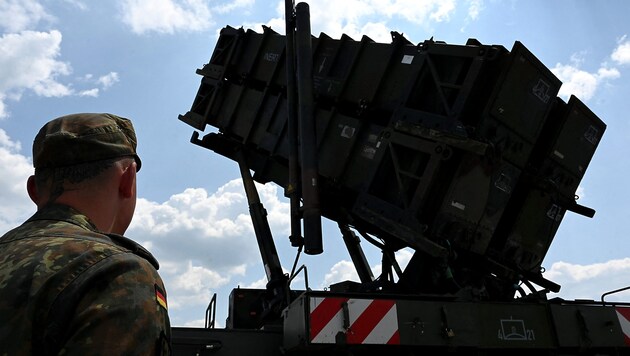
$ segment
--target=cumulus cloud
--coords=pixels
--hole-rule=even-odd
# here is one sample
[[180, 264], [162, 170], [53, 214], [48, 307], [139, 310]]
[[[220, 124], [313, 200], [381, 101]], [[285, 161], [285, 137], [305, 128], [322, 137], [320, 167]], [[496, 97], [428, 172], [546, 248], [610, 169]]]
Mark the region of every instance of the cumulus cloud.
[[[561, 285], [562, 287], [559, 296], [566, 299], [586, 299], [599, 300], [603, 293], [625, 287], [629, 285], [628, 277], [630, 274], [630, 258], [624, 258], [586, 265], [575, 264], [561, 261], [553, 263], [551, 267], [543, 276]], [[606, 300], [628, 300], [630, 297], [630, 292], [627, 291], [606, 297]], [[556, 295], [550, 295], [551, 298]]]
[[[166, 202], [160, 203], [139, 198], [133, 222], [126, 234], [152, 251], [162, 266], [160, 272], [168, 289], [170, 305], [175, 309], [185, 306], [201, 306], [207, 304], [211, 295], [217, 288], [234, 283], [234, 278], [245, 276], [248, 266], [260, 264], [259, 254], [241, 180], [232, 180], [221, 187], [215, 192], [210, 194], [203, 188], [191, 188], [172, 196]], [[288, 234], [288, 204], [279, 200], [276, 185], [258, 185], [259, 195], [267, 211], [270, 225], [276, 236]]]
[[418, 24], [422, 24], [429, 20], [440, 22], [449, 20], [451, 14], [455, 8], [455, 0], [370, 0], [371, 5], [377, 9], [380, 13], [389, 17], [401, 17], [411, 22]]
[[384, 43], [388, 43], [392, 41], [390, 30], [385, 23], [381, 22], [370, 22], [361, 27], [360, 32], [370, 38], [376, 42]]
[[[329, 0], [309, 0], [311, 19], [311, 26], [314, 33], [323, 32], [332, 37], [339, 38], [343, 33], [357, 40], [364, 34], [378, 42], [391, 42], [390, 31], [394, 27], [386, 21], [403, 19], [417, 25], [428, 27], [433, 23], [449, 21], [456, 8], [456, 2], [452, 0], [349, 0], [342, 1]], [[279, 1], [276, 10], [279, 17], [269, 21], [267, 25], [279, 32], [284, 32], [284, 1]], [[481, 5], [473, 6], [480, 0], [472, 0], [469, 11], [470, 18], [476, 10], [476, 17], [481, 10]]]
[[[559, 93], [561, 97], [568, 98], [571, 94], [575, 95], [584, 101], [587, 101], [592, 98], [601, 86], [621, 77], [621, 71], [606, 61], [600, 64], [599, 68], [594, 71], [589, 71], [582, 69], [586, 53], [583, 52], [572, 55], [569, 64], [565, 64], [557, 63], [551, 70], [563, 83]], [[612, 52], [610, 57], [615, 65], [625, 65], [630, 64], [630, 42], [624, 34], [617, 42], [617, 46]]]
[[107, 89], [116, 83], [119, 82], [119, 76], [117, 72], [111, 72], [98, 78], [96, 82], [101, 85], [102, 85], [104, 89]]
[[[320, 287], [320, 288], [324, 288], [336, 283], [347, 281], [352, 281], [359, 282], [360, 280], [353, 263], [347, 260], [343, 260], [334, 264], [331, 268], [329, 272], [325, 274], [324, 279]], [[403, 271], [413, 255], [413, 249], [406, 248], [396, 252], [395, 255], [396, 260]], [[375, 278], [381, 274], [382, 266], [380, 263], [370, 267]]]
[[[557, 294], [548, 294], [549, 298], [559, 297], [570, 300], [579, 299], [600, 300], [602, 293], [622, 288], [630, 285], [628, 278], [630, 274], [630, 258], [609, 260], [604, 262], [584, 265], [560, 261], [553, 263], [549, 269], [544, 273], [544, 277], [561, 285], [561, 291]], [[359, 278], [352, 263], [346, 259], [334, 264], [326, 274], [323, 282], [319, 287], [324, 288], [336, 283], [349, 280], [358, 282]], [[413, 254], [407, 249], [397, 252], [397, 260], [403, 269]], [[605, 297], [607, 301], [628, 301], [630, 297], [630, 291], [625, 291]], [[375, 276], [379, 276], [381, 269], [381, 264], [372, 267], [372, 271]]]
[[206, 1], [200, 0], [124, 0], [122, 3], [121, 13], [123, 22], [131, 27], [132, 31], [138, 34], [143, 34], [153, 32], [171, 34], [180, 31], [197, 31], [209, 29], [213, 24], [210, 9]]
[[77, 0], [65, 0], [63, 1], [79, 9], [80, 10], [84, 11], [88, 9], [88, 7], [83, 1]]
[[616, 63], [621, 65], [625, 65], [630, 64], [630, 40], [628, 40], [626, 34], [618, 41], [618, 45], [613, 52], [611, 56], [612, 60]]
[[100, 90], [97, 88], [93, 88], [91, 89], [85, 90], [78, 92], [78, 95], [81, 96], [94, 97], [98, 97]]
[[243, 284], [243, 288], [250, 289], [262, 289], [266, 288], [267, 282], [268, 284], [267, 278], [268, 277], [264, 276], [259, 279], [249, 284]]
[[573, 94], [582, 100], [587, 101], [593, 97], [600, 86], [608, 81], [619, 78], [621, 74], [618, 69], [609, 67], [604, 63], [594, 72], [589, 72], [580, 68], [584, 59], [579, 55], [572, 56], [570, 64], [565, 64], [557, 63], [551, 70], [563, 83], [559, 92], [559, 96], [566, 98]]
[[326, 286], [330, 286], [332, 284], [344, 281], [353, 281], [358, 282], [359, 278], [355, 268], [352, 262], [346, 260], [342, 260], [334, 264], [328, 273], [324, 277], [322, 288]]
[[468, 17], [472, 20], [476, 20], [483, 9], [483, 1], [481, 0], [471, 0], [469, 6], [468, 13]]
[[7, 117], [9, 114], [4, 103], [5, 98], [6, 96], [2, 93], [0, 91], [0, 119]]
[[72, 92], [74, 95], [86, 97], [97, 97], [100, 95], [101, 89], [106, 90], [108, 89], [121, 80], [117, 72], [111, 72], [95, 79], [93, 74], [87, 74], [82, 77], [78, 79], [79, 82], [86, 83], [91, 86], [100, 86], [100, 88], [93, 88], [81, 90], [73, 90]]
[[[376, 10], [368, 1], [354, 0], [337, 1], [333, 0], [318, 0], [314, 1], [309, 1], [309, 5], [311, 18], [311, 27], [314, 34], [319, 31], [324, 32], [333, 37], [338, 37], [342, 34], [346, 34], [352, 37], [360, 38], [360, 20], [364, 17], [373, 14]], [[281, 2], [277, 7], [280, 17], [284, 16], [284, 2]]]
[[[80, 96], [95, 97], [99, 95], [99, 88], [93, 88], [82, 90], [77, 90], [70, 85], [62, 82], [62, 78], [72, 73], [71, 65], [67, 62], [60, 60], [62, 35], [59, 31], [53, 30], [49, 32], [27, 31], [7, 34], [0, 36], [0, 119], [9, 116], [6, 103], [7, 100], [19, 100], [25, 91], [29, 91], [39, 96], [50, 97]], [[112, 72], [96, 79], [93, 84], [99, 85], [105, 90], [120, 80], [116, 72]]]
[[468, 31], [467, 26], [472, 22], [476, 21], [479, 17], [484, 8], [483, 0], [469, 0], [468, 5], [467, 14], [465, 18], [462, 23], [462, 27], [460, 28], [460, 32], [464, 33]]
[[213, 8], [212, 10], [216, 12], [221, 14], [230, 12], [236, 10], [236, 9], [245, 8], [252, 6], [255, 2], [255, 0], [233, 0], [233, 1], [219, 5]]
[[[190, 327], [201, 328], [205, 327], [205, 319], [195, 319], [197, 320], [192, 320], [187, 322], [182, 326], [186, 327]], [[217, 328], [224, 327], [216, 323], [215, 327], [219, 327]]]
[[28, 176], [32, 174], [33, 170], [30, 158], [21, 154], [21, 144], [11, 139], [3, 129], [0, 129], [0, 167], [3, 167], [0, 177], [0, 234], [16, 226], [29, 216], [35, 211], [35, 207], [28, 197], [26, 190], [26, 181]]
[[48, 32], [24, 31], [18, 34], [7, 34], [0, 37], [0, 93], [19, 93], [28, 88], [32, 90], [38, 95], [49, 97], [58, 97], [68, 95], [72, 92], [68, 87], [57, 80], [58, 76], [70, 74], [71, 68], [69, 64], [58, 60], [62, 36], [60, 32], [55, 30]]
[[187, 265], [184, 269], [179, 265], [171, 266], [167, 272], [162, 274], [169, 293], [169, 305], [171, 310], [175, 310], [187, 307], [191, 305], [205, 305], [211, 298], [213, 291], [225, 285], [231, 281], [231, 277], [235, 275], [242, 275], [245, 271], [244, 265], [240, 267], [228, 274], [221, 274], [216, 271], [206, 267], [193, 265], [191, 261], [188, 261]]
[[37, 25], [40, 21], [45, 20], [49, 21], [53, 19], [53, 17], [47, 14], [44, 8], [38, 1], [32, 0], [4, 0], [0, 2], [0, 28], [8, 32], [17, 32], [31, 28]]
[[[72, 95], [86, 97], [97, 97], [100, 92], [99, 88], [77, 89], [73, 88], [71, 84], [64, 83], [64, 78], [72, 73], [72, 68], [69, 62], [61, 60], [61, 52], [62, 34], [59, 30], [41, 31], [34, 31], [40, 22], [54, 20], [53, 16], [49, 15], [41, 4], [34, 0], [6, 0], [0, 2], [0, 28], [7, 32], [0, 36], [0, 119], [8, 117], [7, 100], [19, 101], [24, 92], [30, 91], [39, 96], [50, 97], [63, 97]], [[99, 86], [103, 89], [107, 89], [120, 80], [117, 72], [111, 72], [90, 83]], [[83, 2], [73, 0], [65, 1], [81, 9], [86, 8]]]

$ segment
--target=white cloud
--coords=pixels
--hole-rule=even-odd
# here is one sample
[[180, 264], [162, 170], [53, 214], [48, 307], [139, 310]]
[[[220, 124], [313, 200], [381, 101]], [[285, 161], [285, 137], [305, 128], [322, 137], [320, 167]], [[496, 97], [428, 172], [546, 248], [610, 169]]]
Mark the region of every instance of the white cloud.
[[0, 232], [2, 233], [18, 225], [35, 211], [35, 206], [28, 197], [26, 190], [26, 181], [29, 175], [33, 174], [33, 169], [30, 159], [20, 153], [21, 149], [21, 144], [11, 139], [4, 130], [0, 129], [0, 167], [4, 167], [0, 176]]
[[[359, 0], [346, 0], [342, 1], [328, 0], [317, 0], [315, 1], [309, 1], [309, 6], [311, 18], [311, 27], [314, 34], [318, 32], [324, 32], [332, 37], [339, 37], [344, 33], [356, 39], [360, 39], [360, 21], [362, 17], [373, 14], [375, 10], [368, 2]], [[281, 14], [284, 15], [284, 6], [279, 5], [278, 8]]]
[[121, 11], [123, 22], [130, 26], [133, 32], [140, 34], [152, 32], [171, 34], [180, 31], [199, 31], [208, 29], [212, 24], [210, 10], [206, 1], [200, 0], [123, 0]]
[[249, 284], [244, 285], [243, 288], [248, 289], [265, 289], [268, 282], [267, 278], [268, 277], [264, 276], [263, 277]]
[[227, 13], [233, 11], [237, 9], [246, 8], [252, 6], [255, 2], [255, 0], [233, 0], [233, 1], [226, 3], [220, 5], [212, 8], [212, 10], [222, 14]]
[[96, 82], [101, 85], [102, 85], [104, 89], [107, 89], [116, 83], [119, 82], [119, 76], [117, 72], [111, 72], [98, 78]]
[[[100, 86], [103, 90], [107, 90], [120, 80], [119, 76], [117, 72], [111, 72], [94, 79], [94, 75], [90, 73], [78, 78], [78, 82], [87, 83], [91, 85], [96, 85]], [[72, 89], [72, 94], [75, 95], [85, 97], [97, 97], [100, 95], [101, 89], [97, 88], [91, 88], [78, 91]]]
[[471, 0], [470, 3], [468, 11], [468, 17], [472, 20], [476, 20], [483, 9], [483, 1], [481, 0]]
[[[343, 260], [334, 264], [325, 276], [320, 288], [328, 287], [332, 284], [338, 283], [344, 281], [353, 281], [358, 282], [360, 281], [354, 265], [351, 261]], [[403, 271], [409, 262], [413, 254], [413, 250], [409, 248], [405, 248], [396, 252], [395, 255], [396, 260]], [[371, 267], [373, 276], [376, 278], [381, 274], [382, 266], [380, 263]], [[396, 275], [394, 280], [397, 280]]]
[[84, 11], [88, 9], [88, 7], [83, 1], [77, 0], [65, 0], [63, 1], [79, 9], [80, 10]]
[[593, 96], [598, 85], [598, 81], [596, 75], [579, 69], [580, 68], [570, 65], [557, 64], [551, 71], [563, 82], [563, 84], [558, 95], [565, 98], [573, 94], [585, 101], [589, 99]]
[[[46, 32], [29, 30], [34, 28], [43, 20], [53, 20], [52, 16], [48, 15], [40, 3], [33, 0], [5, 0], [0, 2], [0, 29], [4, 29], [9, 32], [0, 36], [0, 119], [5, 118], [9, 115], [6, 100], [19, 101], [24, 91], [30, 91], [39, 96], [50, 97], [63, 97], [73, 95], [88, 97], [97, 97], [100, 89], [94, 88], [82, 90], [75, 89], [69, 84], [63, 83], [62, 78], [72, 73], [71, 65], [67, 62], [60, 60], [62, 35], [57, 29]], [[115, 71], [96, 79], [96, 84], [100, 85], [103, 89], [107, 89], [120, 80]], [[85, 9], [85, 5], [81, 2], [73, 0], [66, 1], [81, 9]]]
[[166, 272], [161, 271], [161, 275], [165, 281], [165, 285], [167, 289], [169, 306], [173, 310], [181, 309], [195, 305], [203, 305], [207, 304], [216, 289], [226, 285], [234, 274], [243, 274], [246, 268], [242, 267], [238, 268], [230, 274], [221, 274], [211, 269], [200, 266], [194, 266], [190, 260], [185, 269], [181, 269], [181, 264], [170, 267]]
[[[134, 218], [127, 235], [151, 250], [162, 266], [160, 270], [169, 294], [169, 303], [174, 308], [186, 306], [206, 304], [215, 290], [233, 281], [236, 276], [244, 276], [248, 266], [259, 264], [259, 253], [241, 181], [234, 180], [227, 183], [210, 195], [205, 189], [187, 189], [183, 192], [172, 196], [169, 200], [163, 203], [153, 202], [139, 198]], [[286, 235], [288, 231], [288, 204], [279, 201], [277, 187], [271, 184], [257, 186], [261, 200], [266, 208], [270, 225], [276, 236]]]
[[0, 120], [9, 116], [9, 113], [6, 108], [6, 105], [4, 104], [5, 96], [4, 94], [0, 92]]
[[0, 37], [0, 92], [5, 92], [15, 89], [31, 88], [39, 94], [46, 96], [62, 96], [68, 93], [69, 89], [55, 80], [57, 76], [70, 74], [71, 70], [69, 64], [56, 60], [60, 53], [60, 47], [62, 36], [60, 31], [46, 32], [25, 31], [19, 34], [7, 34]]
[[370, 22], [367, 23], [361, 28], [360, 33], [364, 34], [376, 42], [385, 43], [390, 43], [392, 39], [391, 38], [391, 31], [385, 23], [380, 22], [374, 23]]
[[[455, 9], [455, 5], [454, 0], [446, 1], [442, 0], [437, 2], [437, 5], [434, 1], [433, 6], [437, 7], [430, 13], [429, 17], [437, 22], [447, 21], [450, 19], [450, 15], [453, 11]], [[415, 21], [421, 21], [424, 19], [421, 17]]]
[[423, 24], [430, 20], [438, 22], [448, 21], [452, 12], [455, 8], [455, 0], [371, 0], [372, 6], [376, 7], [378, 12], [389, 17], [401, 17], [413, 23], [419, 24]]
[[593, 73], [580, 69], [580, 64], [578, 60], [573, 60], [571, 64], [557, 64], [551, 70], [563, 83], [558, 95], [567, 99], [572, 94], [584, 101], [587, 101], [593, 97], [597, 89], [604, 83], [610, 80], [619, 78], [622, 74], [615, 68], [608, 68], [603, 65], [595, 72]]
[[627, 36], [624, 35], [618, 42], [618, 47], [616, 47], [611, 56], [611, 57], [617, 64], [624, 65], [630, 64], [630, 40], [627, 40]]
[[[545, 278], [552, 280], [562, 286], [559, 296], [566, 299], [588, 299], [599, 300], [603, 293], [625, 287], [630, 285], [628, 276], [630, 275], [630, 258], [625, 258], [587, 265], [574, 264], [560, 261], [553, 263], [550, 269], [544, 274]], [[626, 300], [630, 299], [630, 292], [624, 292], [607, 297], [606, 300]], [[550, 295], [551, 298], [556, 295]]]
[[[187, 327], [204, 328], [205, 326], [205, 319], [198, 319], [196, 320], [192, 320], [187, 322], [182, 326]], [[215, 327], [219, 327], [221, 326], [215, 325]]]
[[[573, 54], [570, 59], [570, 64], [564, 64], [558, 63], [551, 70], [563, 83], [558, 95], [567, 99], [571, 94], [575, 95], [584, 101], [587, 101], [593, 97], [598, 89], [603, 85], [607, 84], [611, 81], [621, 77], [621, 72], [616, 68], [610, 66], [607, 62], [602, 63], [596, 71], [591, 72], [581, 69], [587, 55], [586, 51]], [[613, 51], [610, 57], [618, 65], [630, 64], [630, 40], [626, 40], [626, 35], [618, 40], [618, 45]]]
[[139, 200], [139, 210], [134, 219], [138, 224], [138, 228], [149, 232], [153, 235], [165, 235], [179, 229], [198, 230], [204, 236], [214, 238], [221, 238], [249, 233], [249, 227], [242, 224], [250, 216], [244, 216], [245, 212], [236, 212], [240, 205], [245, 206], [243, 193], [233, 191], [229, 189], [237, 186], [235, 180], [222, 187], [215, 195], [209, 196], [205, 190], [200, 188], [195, 189], [190, 188], [181, 193], [172, 196], [168, 202], [159, 204], [142, 199]]
[[344, 281], [353, 281], [358, 282], [359, 278], [355, 268], [352, 262], [345, 260], [343, 260], [338, 262], [331, 268], [330, 272], [325, 275], [323, 282], [322, 287], [326, 286], [330, 286], [332, 284]]
[[395, 253], [396, 260], [401, 268], [403, 271], [411, 259], [414, 253], [413, 249], [409, 248], [405, 248], [400, 250]]
[[78, 92], [77, 96], [78, 95], [81, 96], [94, 97], [98, 97], [99, 93], [100, 92], [98, 88], [94, 88], [92, 89], [85, 90]]
[[[73, 90], [69, 87], [58, 81], [58, 77], [70, 74], [71, 68], [69, 64], [58, 60], [62, 36], [60, 32], [54, 30], [49, 32], [24, 31], [18, 34], [6, 34], [0, 37], [0, 101], [10, 97], [17, 101], [25, 90], [29, 90], [40, 96], [51, 97], [60, 97], [73, 94]], [[7, 116], [6, 111], [0, 110], [0, 118]], [[3, 101], [1, 107], [5, 105]]]
[[189, 262], [187, 270], [178, 276], [173, 284], [173, 288], [180, 288], [189, 292], [198, 293], [207, 289], [211, 286], [219, 287], [226, 284], [230, 279], [223, 277], [216, 272], [199, 266], [193, 266], [191, 262]]
[[[630, 258], [624, 258], [586, 265], [563, 262], [556, 262], [544, 273], [544, 277], [561, 285], [560, 294], [549, 293], [549, 298], [559, 297], [570, 300], [577, 299], [586, 299], [599, 300], [603, 293], [625, 287], [630, 285]], [[348, 280], [360, 281], [351, 261], [343, 260], [334, 264], [326, 275], [320, 288], [328, 287], [332, 284]], [[403, 270], [412, 254], [410, 250], [397, 251], [397, 259]], [[630, 290], [605, 297], [609, 301], [630, 301]], [[373, 275], [378, 276], [381, 270], [381, 264], [372, 267]]]
[[[383, 17], [387, 20], [396, 20], [403, 19], [418, 25], [429, 27], [432, 23], [449, 21], [451, 15], [455, 10], [456, 0], [346, 0], [342, 1], [332, 0], [309, 0], [312, 30], [315, 35], [319, 32], [323, 32], [334, 38], [339, 38], [343, 33], [358, 41], [364, 33], [377, 42], [390, 42], [391, 38], [389, 32], [394, 26], [382, 21]], [[284, 1], [279, 1], [276, 10], [279, 17], [271, 20], [266, 24], [280, 33], [284, 33]]]
[[575, 193], [575, 194], [578, 198], [579, 199], [585, 199], [586, 197], [586, 195], [585, 190], [583, 186], [579, 185]]
[[2, 28], [8, 32], [17, 32], [35, 27], [41, 20], [51, 20], [52, 16], [48, 15], [43, 7], [38, 1], [32, 0], [2, 0], [0, 3], [0, 28]]

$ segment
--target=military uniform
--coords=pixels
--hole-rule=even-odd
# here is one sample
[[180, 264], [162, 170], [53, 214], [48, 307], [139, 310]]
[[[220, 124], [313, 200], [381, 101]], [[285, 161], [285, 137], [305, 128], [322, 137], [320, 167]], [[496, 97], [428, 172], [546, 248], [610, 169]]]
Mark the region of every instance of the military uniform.
[[[55, 203], [52, 193], [47, 203], [41, 203], [36, 213], [22, 225], [10, 231], [0, 238], [0, 356], [27, 355], [157, 355], [170, 353], [170, 329], [164, 285], [157, 272], [158, 263], [146, 249], [123, 236], [101, 232], [87, 216], [69, 206]], [[136, 136], [130, 121], [112, 114], [87, 113], [64, 116], [48, 122], [36, 135], [33, 145], [33, 162], [37, 180], [38, 170], [60, 172], [70, 167], [124, 157], [134, 157], [137, 171], [142, 164], [136, 152]], [[55, 172], [51, 181], [59, 183]], [[59, 172], [61, 181], [68, 179]], [[64, 194], [62, 185], [58, 194]]]
[[167, 353], [170, 328], [163, 283], [156, 270], [158, 266], [152, 255], [138, 244], [124, 237], [99, 233], [87, 218], [71, 208], [61, 205], [53, 205], [40, 210], [21, 226], [14, 229], [0, 239], [0, 355], [40, 355], [61, 353], [91, 355], [122, 355], [126, 354], [151, 355]]

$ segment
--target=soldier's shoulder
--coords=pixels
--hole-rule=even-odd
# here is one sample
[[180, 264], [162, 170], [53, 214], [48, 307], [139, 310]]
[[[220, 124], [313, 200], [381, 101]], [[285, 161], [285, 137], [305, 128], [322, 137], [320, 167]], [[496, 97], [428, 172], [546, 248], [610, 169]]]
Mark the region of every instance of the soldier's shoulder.
[[159, 269], [159, 263], [155, 258], [148, 250], [138, 243], [124, 236], [116, 234], [106, 234], [111, 240], [113, 242], [122, 248], [126, 249], [136, 255], [146, 260], [157, 270]]
[[83, 228], [79, 226], [61, 221], [53, 223], [49, 222], [45, 223], [33, 221], [10, 231], [0, 239], [0, 243], [6, 245], [2, 248], [9, 254], [21, 256], [46, 253], [48, 257], [57, 260], [67, 260], [84, 254], [89, 251], [88, 255], [92, 258], [101, 259], [116, 254], [127, 253], [141, 258], [149, 262], [157, 270], [159, 265], [151, 253], [139, 244], [123, 236], [114, 234], [107, 234]]

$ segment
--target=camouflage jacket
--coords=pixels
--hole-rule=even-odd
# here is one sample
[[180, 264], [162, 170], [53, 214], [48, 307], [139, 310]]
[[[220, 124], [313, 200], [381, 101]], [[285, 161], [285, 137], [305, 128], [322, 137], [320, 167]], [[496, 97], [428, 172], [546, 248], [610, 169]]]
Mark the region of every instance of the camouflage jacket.
[[145, 355], [166, 354], [170, 352], [170, 325], [166, 307], [166, 296], [162, 280], [157, 272], [158, 264], [151, 254], [138, 244], [122, 236], [100, 233], [87, 217], [67, 206], [53, 205], [40, 210], [22, 225], [10, 231], [0, 238], [0, 356], [61, 354], [100, 355]]

